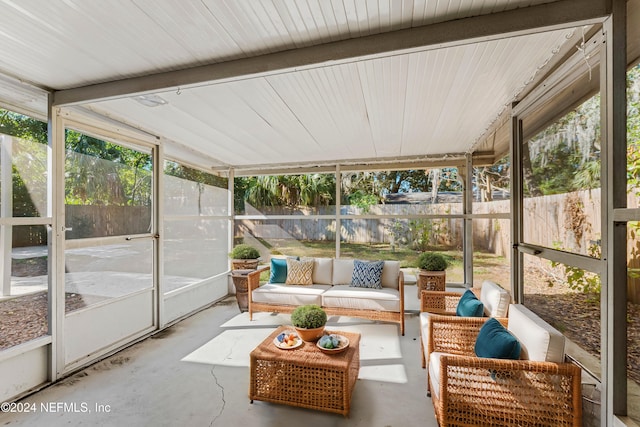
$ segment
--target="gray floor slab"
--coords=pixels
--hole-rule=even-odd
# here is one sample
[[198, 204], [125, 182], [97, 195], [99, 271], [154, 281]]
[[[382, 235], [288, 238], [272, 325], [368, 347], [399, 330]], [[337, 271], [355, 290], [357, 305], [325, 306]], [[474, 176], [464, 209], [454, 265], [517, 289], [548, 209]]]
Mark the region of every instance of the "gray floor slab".
[[159, 333], [20, 401], [24, 405], [22, 413], [0, 413], [0, 424], [6, 426], [188, 426], [265, 426], [302, 425], [306, 427], [351, 426], [372, 427], [436, 426], [432, 404], [425, 392], [426, 375], [420, 364], [420, 345], [418, 331], [418, 316], [414, 313], [406, 314], [406, 334], [398, 337], [400, 358], [362, 360], [363, 370], [387, 373], [403, 372], [393, 380], [359, 379], [355, 385], [350, 417], [257, 401], [251, 405], [248, 398], [249, 368], [188, 362], [182, 359], [208, 343], [220, 334], [231, 329], [237, 332], [246, 326], [235, 326], [228, 322], [240, 313], [233, 297], [221, 303], [200, 312]]

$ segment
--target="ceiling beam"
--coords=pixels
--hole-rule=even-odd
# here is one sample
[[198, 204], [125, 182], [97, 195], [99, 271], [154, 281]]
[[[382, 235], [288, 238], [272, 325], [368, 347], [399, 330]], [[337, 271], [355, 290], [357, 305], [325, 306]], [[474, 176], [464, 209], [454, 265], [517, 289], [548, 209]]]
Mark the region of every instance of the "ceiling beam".
[[583, 25], [601, 22], [609, 13], [608, 0], [560, 0], [554, 2], [496, 13], [472, 17], [318, 45], [224, 62], [114, 81], [57, 91], [53, 95], [53, 106], [64, 106], [149, 93], [182, 89], [281, 73], [413, 52], [438, 49]]
[[[233, 166], [235, 176], [278, 175], [292, 175], [320, 173], [335, 173], [336, 164], [340, 164], [340, 170], [344, 172], [363, 171], [415, 170], [435, 168], [454, 167], [462, 167], [465, 163], [465, 153], [460, 153], [441, 156], [426, 156], [419, 158], [415, 156], [377, 159], [356, 159], [348, 161], [330, 161], [318, 163], [301, 163], [254, 165]], [[478, 152], [473, 154], [474, 165], [492, 165], [496, 155], [490, 152]], [[208, 170], [224, 174], [229, 169], [222, 166], [214, 166]]]

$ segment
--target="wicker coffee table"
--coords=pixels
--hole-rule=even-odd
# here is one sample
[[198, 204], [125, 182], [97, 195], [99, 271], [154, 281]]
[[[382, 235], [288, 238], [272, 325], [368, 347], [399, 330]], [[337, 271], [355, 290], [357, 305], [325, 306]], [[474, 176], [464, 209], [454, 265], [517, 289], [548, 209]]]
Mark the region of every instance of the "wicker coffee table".
[[292, 330], [290, 326], [280, 326], [250, 353], [250, 382], [249, 397], [251, 401], [258, 400], [337, 413], [347, 416], [350, 410], [351, 395], [358, 376], [360, 363], [359, 352], [360, 334], [335, 331], [327, 331], [343, 335], [349, 339], [350, 344], [346, 351], [339, 354], [328, 355], [321, 352], [314, 343], [303, 343], [300, 347], [293, 349], [278, 349], [273, 342], [274, 338], [285, 330]]

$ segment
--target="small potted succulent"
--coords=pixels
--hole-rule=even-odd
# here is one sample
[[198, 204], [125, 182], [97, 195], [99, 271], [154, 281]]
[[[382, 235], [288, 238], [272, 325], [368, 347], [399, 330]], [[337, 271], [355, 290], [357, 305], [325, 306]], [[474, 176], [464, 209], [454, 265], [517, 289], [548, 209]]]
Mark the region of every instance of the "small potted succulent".
[[228, 256], [231, 258], [232, 270], [245, 269], [256, 269], [258, 265], [260, 256], [260, 252], [254, 247], [250, 245], [246, 244], [239, 244], [234, 247]]
[[433, 252], [423, 252], [418, 259], [418, 266], [420, 270], [418, 274], [418, 298], [420, 298], [421, 290], [428, 290], [445, 291], [446, 281], [446, 268], [448, 267], [449, 263], [445, 256], [439, 253]]
[[325, 311], [320, 306], [311, 304], [313, 305], [305, 305], [297, 307], [291, 314], [291, 321], [301, 339], [307, 342], [313, 342], [318, 340], [323, 334], [325, 325], [327, 321], [327, 316]]

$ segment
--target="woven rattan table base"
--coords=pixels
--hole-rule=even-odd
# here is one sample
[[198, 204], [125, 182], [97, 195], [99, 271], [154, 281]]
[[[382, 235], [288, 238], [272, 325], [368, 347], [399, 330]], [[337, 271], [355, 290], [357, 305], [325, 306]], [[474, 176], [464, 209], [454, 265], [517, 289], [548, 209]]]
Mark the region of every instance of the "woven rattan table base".
[[321, 352], [314, 343], [305, 343], [296, 349], [284, 350], [277, 348], [273, 342], [274, 338], [285, 329], [291, 329], [291, 327], [281, 326], [271, 334], [250, 353], [250, 382], [249, 397], [251, 401], [258, 400], [337, 413], [347, 416], [349, 414], [352, 391], [358, 378], [360, 362], [359, 353], [360, 334], [335, 331], [328, 332], [342, 334], [350, 340], [349, 348], [340, 354], [328, 355]]

